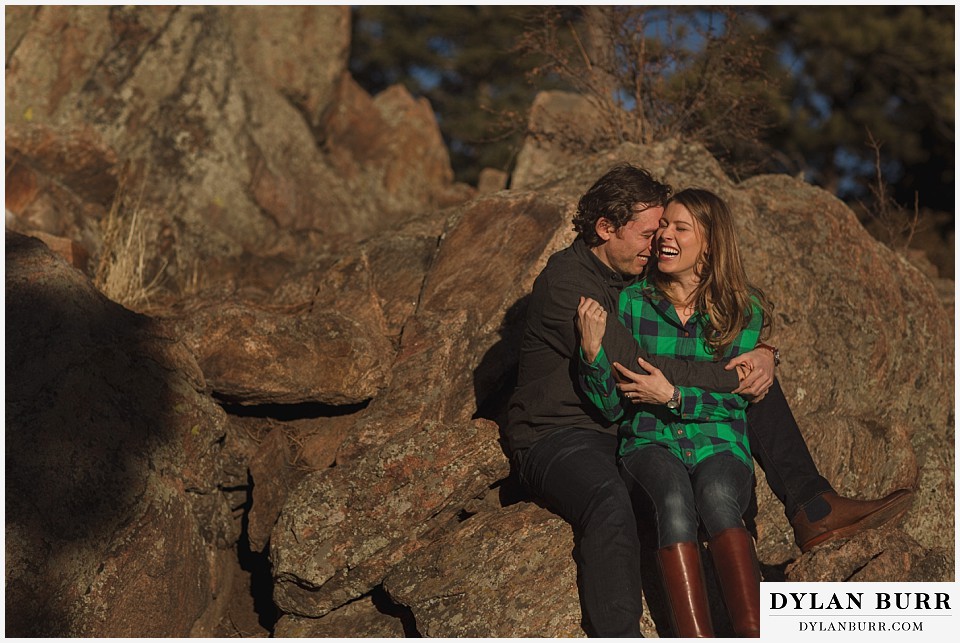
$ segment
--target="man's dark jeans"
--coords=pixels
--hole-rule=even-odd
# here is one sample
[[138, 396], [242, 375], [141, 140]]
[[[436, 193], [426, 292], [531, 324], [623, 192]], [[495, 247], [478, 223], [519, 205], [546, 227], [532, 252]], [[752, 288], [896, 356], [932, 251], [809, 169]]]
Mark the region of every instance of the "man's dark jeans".
[[648, 446], [624, 455], [620, 463], [623, 479], [631, 496], [642, 492], [648, 498], [653, 511], [652, 522], [656, 527], [659, 549], [678, 543], [697, 542], [700, 521], [711, 538], [727, 529], [743, 527], [742, 519], [753, 493], [753, 473], [745, 464], [729, 453], [720, 453], [707, 458], [690, 469], [672, 452], [660, 446]]
[[578, 568], [581, 605], [585, 630], [591, 637], [642, 637], [638, 623], [642, 613], [640, 547], [631, 501], [619, 473], [616, 459], [617, 437], [588, 429], [567, 428], [556, 430], [530, 447], [514, 454], [514, 466], [521, 480], [538, 498], [572, 525], [575, 537], [574, 557]]
[[825, 492], [834, 491], [828, 481], [821, 476], [813, 460], [777, 379], [761, 402], [748, 405], [747, 414], [748, 435], [752, 454], [764, 471], [768, 484], [776, 496], [784, 505], [787, 518], [792, 519], [798, 511]]

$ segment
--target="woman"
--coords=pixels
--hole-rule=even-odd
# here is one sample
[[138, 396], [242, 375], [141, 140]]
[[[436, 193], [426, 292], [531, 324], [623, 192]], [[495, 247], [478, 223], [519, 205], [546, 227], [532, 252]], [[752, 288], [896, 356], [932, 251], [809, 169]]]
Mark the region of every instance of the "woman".
[[[702, 521], [734, 629], [739, 636], [759, 636], [759, 572], [754, 543], [742, 520], [753, 490], [753, 465], [746, 433], [746, 401], [738, 395], [711, 393], [696, 388], [675, 387], [659, 374], [649, 392], [652, 403], [622, 405], [612, 368], [601, 347], [607, 313], [587, 299], [578, 312], [581, 331], [581, 387], [608, 419], [620, 422], [620, 469], [631, 494], [646, 493], [655, 509], [659, 560], [676, 634], [681, 637], [713, 636], [699, 550], [698, 523]], [[707, 190], [689, 189], [677, 193], [666, 206], [655, 241], [657, 265], [646, 278], [624, 290], [619, 303], [619, 318], [650, 353], [683, 359], [704, 360], [727, 359], [754, 348], [769, 319], [769, 307], [760, 291], [748, 286], [739, 253], [731, 212], [720, 198]], [[641, 362], [655, 376], [659, 372]]]

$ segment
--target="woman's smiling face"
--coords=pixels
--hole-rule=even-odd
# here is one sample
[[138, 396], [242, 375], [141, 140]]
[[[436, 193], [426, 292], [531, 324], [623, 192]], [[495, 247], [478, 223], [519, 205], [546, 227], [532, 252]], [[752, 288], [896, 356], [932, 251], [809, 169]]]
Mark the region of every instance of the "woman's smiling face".
[[701, 226], [685, 206], [672, 201], [666, 208], [661, 218], [655, 241], [659, 271], [677, 278], [684, 277], [697, 276], [696, 269], [707, 249], [706, 239]]

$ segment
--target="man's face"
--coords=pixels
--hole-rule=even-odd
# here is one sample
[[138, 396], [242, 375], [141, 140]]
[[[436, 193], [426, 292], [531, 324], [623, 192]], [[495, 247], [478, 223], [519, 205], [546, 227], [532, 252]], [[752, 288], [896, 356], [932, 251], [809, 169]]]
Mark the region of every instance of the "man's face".
[[650, 260], [651, 246], [655, 234], [659, 228], [659, 221], [665, 209], [661, 206], [648, 206], [644, 204], [639, 204], [634, 207], [634, 215], [628, 223], [615, 230], [607, 219], [601, 219], [597, 227], [604, 227], [604, 232], [599, 231], [605, 242], [592, 251], [609, 267], [625, 275], [634, 276], [642, 274]]

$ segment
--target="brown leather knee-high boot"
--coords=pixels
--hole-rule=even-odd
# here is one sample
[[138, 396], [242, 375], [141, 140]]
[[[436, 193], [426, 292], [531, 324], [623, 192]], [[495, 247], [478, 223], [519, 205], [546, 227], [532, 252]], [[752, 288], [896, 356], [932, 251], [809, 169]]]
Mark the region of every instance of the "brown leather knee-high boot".
[[751, 534], [745, 528], [731, 528], [722, 531], [709, 541], [709, 547], [723, 595], [737, 637], [760, 637], [760, 572], [754, 544]]
[[668, 604], [675, 635], [682, 638], [714, 637], [705, 581], [700, 558], [699, 544], [695, 542], [682, 542], [657, 550], [657, 556], [667, 596]]

